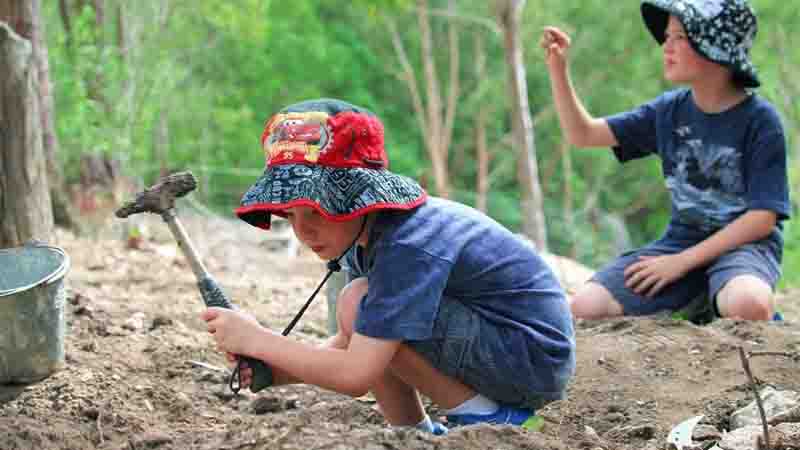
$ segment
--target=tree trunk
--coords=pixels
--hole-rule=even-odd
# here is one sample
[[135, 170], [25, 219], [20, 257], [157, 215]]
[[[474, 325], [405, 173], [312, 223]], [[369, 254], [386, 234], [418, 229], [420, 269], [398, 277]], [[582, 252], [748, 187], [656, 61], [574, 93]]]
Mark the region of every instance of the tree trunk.
[[521, 191], [522, 233], [532, 240], [540, 251], [547, 251], [547, 233], [543, 210], [543, 201], [538, 172], [533, 124], [529, 108], [526, 75], [520, 37], [520, 25], [522, 12], [525, 4], [525, 0], [497, 0], [496, 4], [500, 23], [504, 36], [505, 57], [508, 68], [510, 101], [512, 108], [512, 129], [516, 150], [519, 156], [518, 163], [518, 177]]
[[59, 144], [55, 128], [54, 96], [50, 79], [49, 54], [45, 39], [44, 22], [40, 19], [41, 15], [40, 0], [30, 0], [33, 7], [32, 34], [29, 38], [33, 44], [33, 50], [39, 78], [39, 95], [43, 145], [47, 168], [55, 224], [66, 228], [77, 229], [78, 225], [72, 213], [65, 184], [58, 161]]
[[426, 84], [426, 95], [427, 105], [426, 112], [428, 128], [426, 132], [429, 151], [437, 194], [442, 197], [449, 197], [449, 178], [447, 164], [447, 149], [441, 148], [443, 131], [442, 116], [443, 108], [434, 56], [431, 31], [428, 14], [428, 5], [426, 0], [417, 0], [417, 10], [420, 33], [422, 60]]
[[[0, 248], [19, 246], [32, 238], [46, 242], [51, 240], [53, 232], [53, 219], [42, 139], [38, 92], [38, 73], [31, 43], [20, 37], [4, 22], [0, 22], [0, 60], [6, 63], [4, 69], [0, 71]], [[18, 17], [17, 23], [23, 23], [23, 31], [31, 22], [24, 17], [30, 18], [31, 9], [34, 5], [28, 1], [14, 2], [0, 0], [0, 17]], [[5, 16], [5, 13], [23, 14]]]
[[[490, 186], [489, 179], [490, 162], [491, 158], [487, 143], [487, 126], [490, 110], [490, 102], [485, 102], [481, 101], [478, 112], [475, 119], [475, 143], [477, 164], [476, 187], [476, 209], [488, 214], [488, 194]], [[480, 85], [486, 82], [486, 55], [485, 46], [482, 34], [478, 32], [474, 36], [474, 55], [476, 83]]]
[[169, 174], [169, 120], [168, 122], [169, 112], [166, 108], [162, 108], [157, 115], [157, 122], [154, 128], [153, 151], [153, 161], [159, 163], [159, 176], [163, 177]]
[[48, 52], [44, 37], [45, 33], [41, 16], [40, 0], [31, 0], [26, 3], [24, 8], [9, 1], [0, 2], [0, 20], [6, 21], [18, 35], [32, 43], [32, 50], [38, 78], [38, 97], [42, 131], [43, 147], [48, 174], [50, 192], [55, 223], [68, 228], [77, 228], [76, 222], [72, 216], [66, 191], [61, 173], [57, 164], [58, 141], [54, 123], [54, 112], [52, 86], [50, 82]]
[[[429, 156], [437, 195], [443, 197], [449, 197], [451, 188], [450, 173], [448, 166], [449, 155], [459, 96], [459, 28], [454, 20], [448, 23], [449, 60], [448, 91], [446, 106], [442, 97], [437, 70], [432, 32], [429, 20], [430, 13], [427, 0], [417, 0], [416, 8], [420, 39], [425, 97], [423, 102], [422, 90], [418, 85], [415, 72], [410, 62], [395, 24], [390, 18], [387, 22], [393, 45], [402, 69], [402, 79], [407, 85], [418, 122], [423, 133], [424, 142]], [[456, 0], [448, 0], [448, 14], [452, 17], [456, 15]]]
[[66, 46], [71, 49], [72, 30], [72, 26], [71, 17], [69, 11], [69, 7], [66, 0], [59, 0], [59, 13], [65, 33], [66, 39]]
[[559, 147], [561, 155], [563, 174], [563, 200], [562, 213], [564, 217], [564, 223], [567, 229], [567, 233], [570, 238], [571, 245], [568, 256], [573, 259], [577, 259], [578, 247], [578, 240], [575, 238], [577, 229], [575, 218], [574, 197], [572, 186], [573, 172], [574, 174], [570, 151], [570, 147], [565, 139]]

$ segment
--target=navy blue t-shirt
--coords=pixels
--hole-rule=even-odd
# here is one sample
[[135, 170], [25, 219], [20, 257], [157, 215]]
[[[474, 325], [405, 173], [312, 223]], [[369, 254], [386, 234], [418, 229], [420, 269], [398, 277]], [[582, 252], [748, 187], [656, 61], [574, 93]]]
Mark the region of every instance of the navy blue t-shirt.
[[526, 342], [509, 343], [509, 354], [524, 354], [529, 352], [515, 353], [514, 345], [525, 345], [547, 353], [553, 358], [568, 361], [574, 349], [574, 333], [571, 315], [564, 291], [549, 266], [535, 251], [533, 247], [487, 216], [467, 206], [431, 196], [422, 206], [407, 212], [383, 212], [379, 214], [371, 230], [368, 250], [358, 247], [348, 254], [347, 262], [350, 278], [365, 276], [369, 279], [368, 292], [360, 307], [354, 330], [365, 336], [395, 340], [424, 340], [433, 338], [432, 331], [442, 297], [455, 298], [498, 325], [524, 331]]
[[662, 168], [671, 197], [672, 211], [670, 230], [703, 239], [729, 224], [748, 210], [757, 209], [774, 211], [778, 217], [778, 224], [769, 238], [782, 246], [780, 221], [789, 217], [790, 209], [786, 159], [786, 140], [779, 115], [771, 104], [754, 94], [729, 110], [715, 114], [705, 113], [696, 106], [690, 89], [682, 89], [668, 92], [634, 110], [611, 116], [606, 119], [619, 144], [614, 150], [618, 159], [623, 162], [657, 153], [662, 161]]

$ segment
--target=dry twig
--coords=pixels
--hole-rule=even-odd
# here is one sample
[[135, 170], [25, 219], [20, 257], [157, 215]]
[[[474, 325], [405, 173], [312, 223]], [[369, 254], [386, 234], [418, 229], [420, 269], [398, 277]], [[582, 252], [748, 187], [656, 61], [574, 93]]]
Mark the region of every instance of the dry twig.
[[759, 393], [758, 388], [751, 371], [749, 363], [749, 357], [740, 345], [739, 350], [740, 358], [745, 372], [749, 380], [752, 389], [755, 396], [763, 427], [764, 437], [763, 444], [760, 436], [757, 442], [757, 449], [770, 450], [769, 429], [762, 401]]
[[101, 447], [104, 443], [104, 439], [102, 425], [102, 418], [103, 408], [98, 408], [98, 413], [96, 421], [96, 425], [99, 437]]
[[748, 352], [748, 357], [751, 358], [757, 356], [779, 356], [795, 360], [800, 360], [800, 353], [780, 352], [760, 351]]

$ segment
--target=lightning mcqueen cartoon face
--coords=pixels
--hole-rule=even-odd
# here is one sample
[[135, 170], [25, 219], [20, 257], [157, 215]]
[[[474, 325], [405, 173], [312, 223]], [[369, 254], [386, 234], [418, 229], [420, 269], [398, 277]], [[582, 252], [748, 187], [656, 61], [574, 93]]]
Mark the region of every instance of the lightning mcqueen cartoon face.
[[271, 127], [271, 132], [264, 143], [264, 148], [267, 152], [270, 160], [275, 158], [284, 161], [293, 159], [301, 155], [307, 161], [316, 162], [321, 152], [325, 151], [331, 140], [330, 133], [327, 127], [327, 115], [319, 118], [319, 115], [305, 114], [299, 116], [277, 119], [275, 124]]
[[274, 142], [288, 141], [301, 142], [314, 145], [319, 145], [323, 139], [323, 126], [318, 123], [296, 120], [287, 120], [280, 124], [278, 129], [274, 134]]

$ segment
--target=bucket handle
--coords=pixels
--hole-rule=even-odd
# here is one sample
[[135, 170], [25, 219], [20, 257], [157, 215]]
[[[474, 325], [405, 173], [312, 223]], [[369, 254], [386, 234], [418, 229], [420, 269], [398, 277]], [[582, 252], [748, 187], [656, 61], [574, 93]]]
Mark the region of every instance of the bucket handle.
[[20, 286], [16, 288], [4, 291], [0, 291], [0, 297], [10, 296], [27, 290], [39, 285], [48, 285], [58, 280], [64, 276], [70, 268], [71, 262], [68, 254], [63, 249], [40, 242], [42, 241], [31, 240], [22, 245], [25, 247], [35, 247], [46, 248], [54, 251], [63, 256], [63, 259], [60, 266], [47, 277], [32, 284], [24, 286]]
[[54, 251], [60, 254], [63, 258], [62, 262], [58, 269], [37, 284], [50, 284], [55, 281], [62, 278], [69, 270], [71, 263], [69, 256], [64, 250], [58, 247], [50, 245], [38, 240], [33, 239], [28, 241], [23, 245], [26, 247], [33, 247], [46, 248]]

